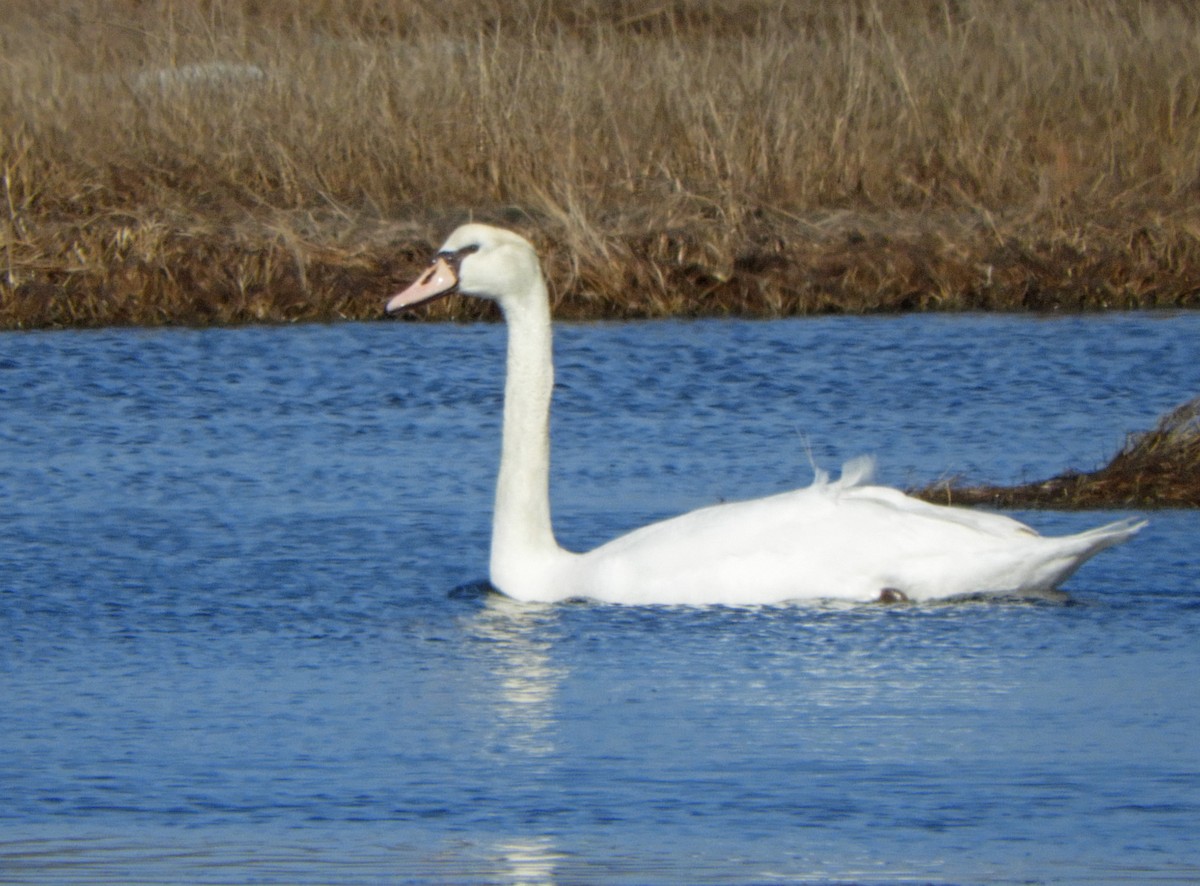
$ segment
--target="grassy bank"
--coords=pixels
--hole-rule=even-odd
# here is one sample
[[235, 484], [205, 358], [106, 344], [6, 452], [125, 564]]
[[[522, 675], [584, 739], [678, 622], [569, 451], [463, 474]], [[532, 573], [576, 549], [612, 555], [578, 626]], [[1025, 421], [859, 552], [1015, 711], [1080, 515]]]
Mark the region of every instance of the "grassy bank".
[[1153, 429], [1130, 437], [1124, 446], [1106, 466], [1090, 472], [1070, 471], [1050, 479], [1008, 487], [986, 486], [966, 486], [953, 482], [945, 482], [918, 490], [914, 494], [927, 500], [945, 504], [984, 505], [1005, 508], [1043, 507], [1056, 509], [1200, 507], [1200, 396], [1165, 415]]
[[[383, 0], [147, 2], [124, 0], [0, 0], [0, 326], [255, 322], [375, 317], [384, 294], [413, 275], [450, 227], [470, 217], [509, 224], [532, 236], [546, 256], [559, 316], [750, 315], [938, 309], [1064, 309], [1196, 305], [1200, 300], [1200, 13], [1192, 3], [1163, 0], [1067, 0], [1052, 4], [958, 0], [853, 0], [845, 4], [780, 3], [775, 0], [591, 0], [446, 0], [400, 4]], [[449, 301], [437, 317], [481, 309]]]

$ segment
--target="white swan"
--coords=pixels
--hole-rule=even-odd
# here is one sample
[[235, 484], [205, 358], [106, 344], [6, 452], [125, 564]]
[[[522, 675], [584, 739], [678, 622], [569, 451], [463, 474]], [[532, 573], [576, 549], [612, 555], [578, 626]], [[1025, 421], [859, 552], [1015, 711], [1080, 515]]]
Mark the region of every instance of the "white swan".
[[624, 604], [769, 604], [802, 599], [838, 599], [856, 601], [931, 600], [978, 593], [1034, 595], [1052, 590], [1091, 556], [1132, 536], [1145, 522], [1126, 520], [1067, 537], [1049, 538], [1006, 516], [924, 503], [893, 489], [869, 484], [873, 464], [869, 458], [848, 462], [836, 483], [820, 473], [809, 487], [754, 500], [716, 505], [643, 527], [582, 555], [563, 550], [553, 537], [549, 501], [549, 413], [553, 382], [551, 317], [545, 283], [534, 248], [516, 233], [480, 224], [467, 224], [454, 231], [419, 279], [387, 302], [387, 312], [396, 312], [453, 292], [497, 300], [509, 326], [502, 448], [493, 519], [490, 577], [494, 587], [517, 600], [550, 602], [579, 597]]

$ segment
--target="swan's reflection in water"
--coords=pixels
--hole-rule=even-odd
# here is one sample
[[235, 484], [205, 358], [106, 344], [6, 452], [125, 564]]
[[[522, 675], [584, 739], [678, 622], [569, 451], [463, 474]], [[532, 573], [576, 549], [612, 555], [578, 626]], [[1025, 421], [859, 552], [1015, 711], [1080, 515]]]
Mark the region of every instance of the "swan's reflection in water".
[[551, 651], [557, 631], [557, 614], [554, 606], [520, 603], [494, 593], [486, 598], [484, 608], [473, 616], [467, 626], [471, 636], [486, 643], [480, 658], [489, 668], [486, 678], [493, 692], [485, 685], [486, 698], [494, 709], [494, 727], [489, 737], [489, 748], [513, 763], [548, 757], [555, 752], [555, 699], [558, 688], [567, 673], [566, 668], [552, 660]]
[[[559, 632], [557, 607], [540, 604], [524, 604], [494, 593], [485, 597], [483, 608], [471, 616], [465, 626], [469, 635], [480, 644], [479, 662], [487, 668], [480, 693], [491, 709], [492, 721], [484, 752], [497, 757], [500, 765], [525, 769], [525, 777], [533, 782], [552, 778], [551, 762], [557, 751], [556, 697], [569, 669], [553, 659], [553, 647]], [[554, 884], [556, 862], [562, 858], [550, 836], [529, 833], [498, 840], [488, 851], [498, 882], [521, 884]]]
[[500, 882], [523, 886], [550, 886], [556, 882], [555, 864], [563, 857], [555, 850], [551, 837], [514, 838], [496, 845], [496, 874]]

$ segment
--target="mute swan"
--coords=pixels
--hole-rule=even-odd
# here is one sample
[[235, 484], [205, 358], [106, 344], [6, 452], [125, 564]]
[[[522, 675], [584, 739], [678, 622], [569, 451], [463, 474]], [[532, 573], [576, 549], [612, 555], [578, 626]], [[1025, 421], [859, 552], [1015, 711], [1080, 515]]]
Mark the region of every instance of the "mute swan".
[[551, 602], [577, 597], [622, 604], [767, 604], [806, 599], [865, 601], [930, 600], [979, 593], [1034, 595], [1052, 590], [1094, 554], [1131, 537], [1145, 522], [1125, 520], [1066, 537], [1049, 538], [1006, 516], [924, 503], [893, 489], [870, 484], [871, 459], [849, 461], [836, 482], [819, 472], [810, 487], [758, 499], [715, 505], [646, 526], [580, 555], [562, 549], [553, 537], [549, 501], [549, 413], [553, 382], [551, 317], [546, 287], [535, 251], [527, 240], [511, 231], [469, 223], [454, 231], [419, 279], [386, 303], [390, 314], [454, 292], [498, 301], [508, 325], [507, 365], [500, 463], [493, 518], [490, 578], [496, 589], [517, 600]]

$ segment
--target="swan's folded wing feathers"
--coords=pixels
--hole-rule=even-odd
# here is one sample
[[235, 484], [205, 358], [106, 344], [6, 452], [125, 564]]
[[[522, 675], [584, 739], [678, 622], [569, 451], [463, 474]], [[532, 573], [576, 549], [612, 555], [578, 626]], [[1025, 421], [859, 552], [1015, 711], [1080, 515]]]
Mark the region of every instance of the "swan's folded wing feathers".
[[1014, 519], [990, 512], [939, 505], [914, 498], [897, 489], [872, 484], [876, 469], [876, 460], [871, 456], [859, 456], [844, 463], [839, 480], [827, 486], [829, 492], [854, 500], [873, 503], [907, 515], [952, 523], [1000, 537], [1016, 535], [1038, 535], [1035, 530]]
[[992, 512], [934, 504], [914, 498], [894, 488], [878, 486], [860, 486], [848, 491], [846, 497], [891, 509], [896, 512], [949, 524], [955, 524], [999, 537], [1026, 536], [1038, 537], [1038, 533], [1027, 525], [1007, 516]]
[[[898, 587], [914, 599], [927, 598], [932, 590], [964, 577], [964, 562], [972, 563], [964, 590], [993, 590], [969, 585], [976, 580], [993, 584], [1016, 549], [1041, 540], [1015, 520], [986, 513], [955, 510], [914, 500], [899, 491], [877, 486], [843, 485], [840, 481], [752, 500], [711, 506], [635, 530], [582, 556], [597, 586], [589, 591], [603, 597], [619, 586], [667, 600], [676, 593], [682, 599], [704, 598], [708, 587], [723, 588], [726, 598], [744, 593], [746, 603], [765, 598], [834, 597], [874, 600], [884, 587]], [[867, 475], [865, 462], [842, 475], [857, 483]]]

